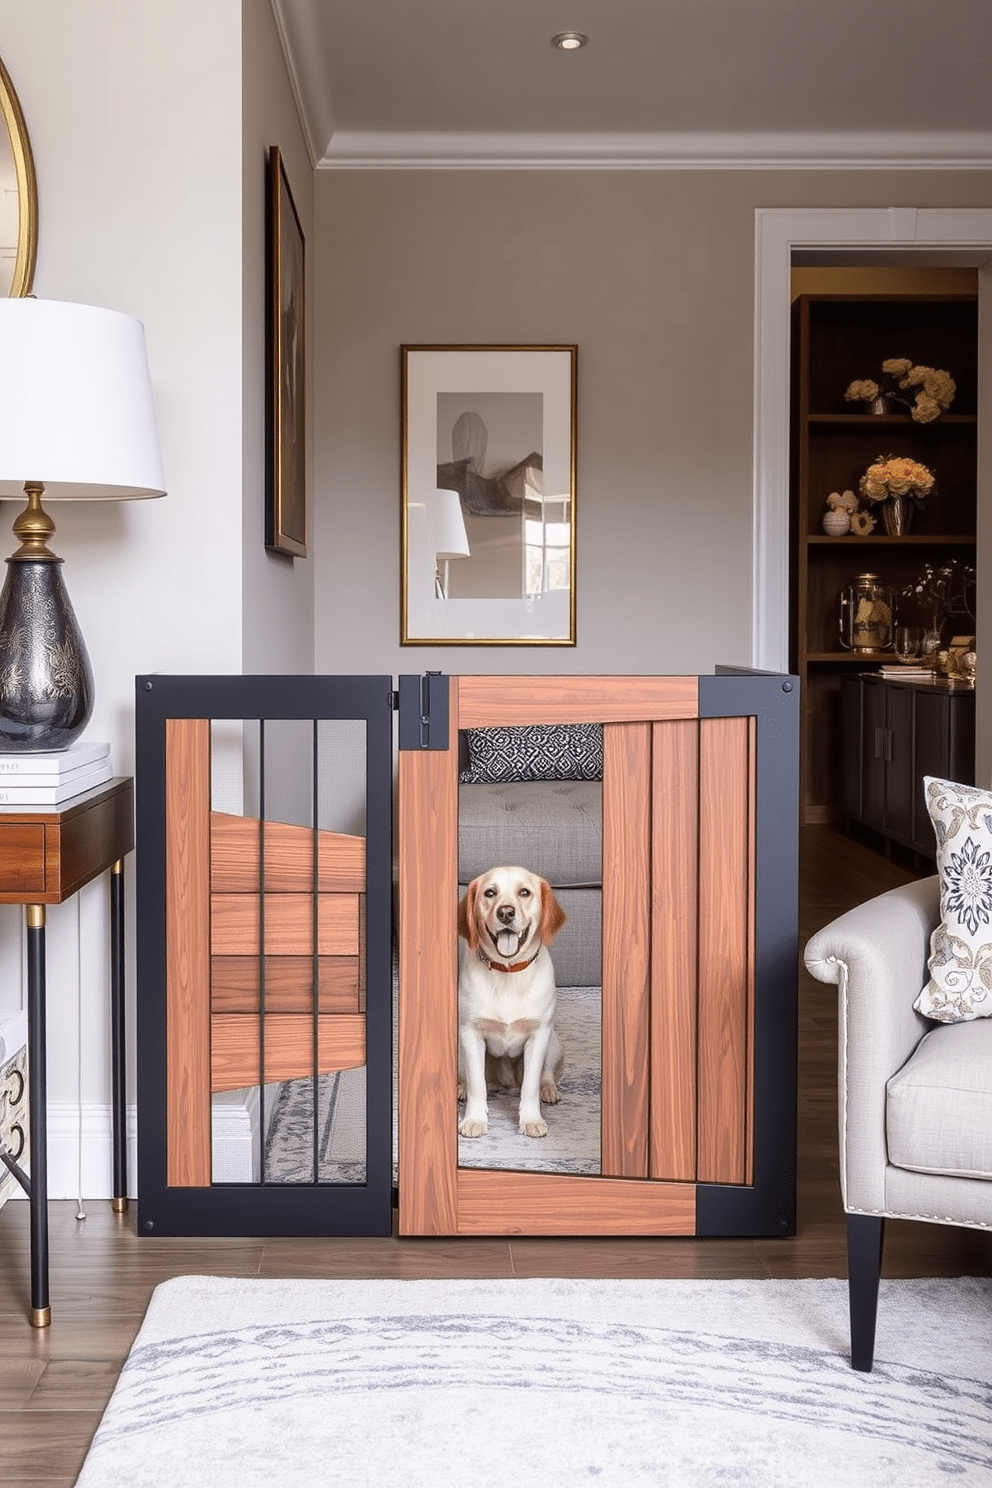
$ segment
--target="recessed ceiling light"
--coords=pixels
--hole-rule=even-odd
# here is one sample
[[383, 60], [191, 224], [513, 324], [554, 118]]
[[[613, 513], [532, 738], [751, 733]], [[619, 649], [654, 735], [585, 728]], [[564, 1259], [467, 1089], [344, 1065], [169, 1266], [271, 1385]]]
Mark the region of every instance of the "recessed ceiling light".
[[587, 44], [589, 37], [573, 30], [555, 35], [552, 39], [552, 45], [561, 50], [566, 51], [576, 50]]

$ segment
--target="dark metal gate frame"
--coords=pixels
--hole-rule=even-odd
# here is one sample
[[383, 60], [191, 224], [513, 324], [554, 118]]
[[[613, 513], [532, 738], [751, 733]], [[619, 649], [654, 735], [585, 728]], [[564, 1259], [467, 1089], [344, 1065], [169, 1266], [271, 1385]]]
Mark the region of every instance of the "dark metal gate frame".
[[[137, 919], [139, 1182], [137, 1233], [170, 1236], [258, 1236], [388, 1235], [392, 1226], [392, 1131], [391, 894], [394, 683], [390, 676], [150, 676], [136, 679], [136, 809]], [[366, 722], [366, 1071], [366, 1183], [222, 1183], [203, 1188], [170, 1186], [167, 1182], [166, 823], [166, 719]]]

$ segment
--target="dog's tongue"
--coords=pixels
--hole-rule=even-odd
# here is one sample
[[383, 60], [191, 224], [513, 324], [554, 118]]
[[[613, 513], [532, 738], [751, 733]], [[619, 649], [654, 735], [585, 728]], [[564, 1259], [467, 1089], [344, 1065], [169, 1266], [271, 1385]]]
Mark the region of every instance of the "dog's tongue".
[[519, 943], [519, 938], [514, 930], [504, 929], [498, 933], [496, 942], [500, 955], [504, 957], [510, 957], [515, 954]]

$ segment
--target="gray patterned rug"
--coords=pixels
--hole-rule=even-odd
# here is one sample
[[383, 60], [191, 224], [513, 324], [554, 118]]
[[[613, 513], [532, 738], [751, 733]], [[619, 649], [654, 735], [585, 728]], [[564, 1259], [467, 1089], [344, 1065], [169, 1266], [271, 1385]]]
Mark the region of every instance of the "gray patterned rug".
[[452, 1488], [476, 1482], [621, 1485], [628, 1488], [916, 1488], [939, 1483], [986, 1488], [992, 1478], [992, 1279], [882, 1281], [875, 1370], [868, 1376], [851, 1371], [847, 1357], [846, 1283], [840, 1281], [276, 1280], [182, 1277], [158, 1286], [77, 1482], [77, 1488], [298, 1488], [305, 1484], [353, 1487]]
[[[544, 1108], [549, 1128], [547, 1137], [533, 1140], [518, 1133], [516, 1092], [490, 1092], [489, 1131], [483, 1139], [459, 1139], [459, 1163], [464, 1166], [596, 1175], [600, 1169], [601, 1005], [600, 988], [565, 988], [558, 991], [557, 1024], [566, 1059], [558, 1105]], [[322, 1183], [362, 1183], [365, 1177], [365, 1070], [360, 1068], [318, 1078], [316, 1113], [311, 1079], [286, 1082], [275, 1097], [266, 1140], [266, 1177], [269, 1182], [311, 1183], [315, 1169]], [[456, 1106], [452, 1102], [452, 1121], [456, 1121]]]

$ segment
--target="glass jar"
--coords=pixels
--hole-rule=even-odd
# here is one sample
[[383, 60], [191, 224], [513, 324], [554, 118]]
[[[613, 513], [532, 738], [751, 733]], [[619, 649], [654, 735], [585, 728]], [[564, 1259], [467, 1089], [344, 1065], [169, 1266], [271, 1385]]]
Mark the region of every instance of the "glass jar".
[[846, 649], [859, 654], [873, 655], [891, 648], [893, 641], [893, 624], [895, 608], [895, 591], [872, 572], [856, 575], [840, 595], [839, 634], [841, 645]]

